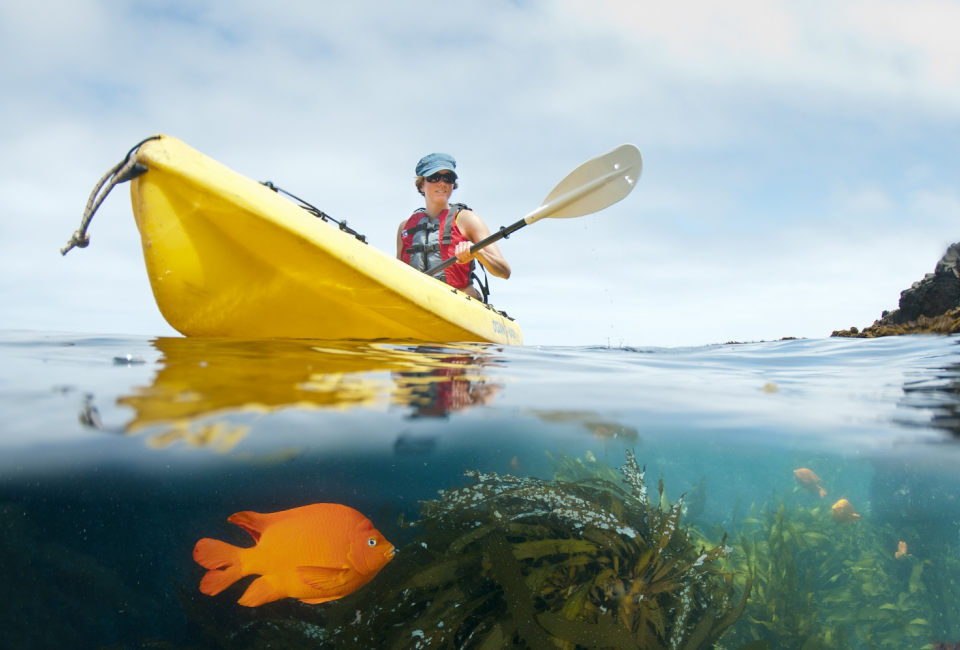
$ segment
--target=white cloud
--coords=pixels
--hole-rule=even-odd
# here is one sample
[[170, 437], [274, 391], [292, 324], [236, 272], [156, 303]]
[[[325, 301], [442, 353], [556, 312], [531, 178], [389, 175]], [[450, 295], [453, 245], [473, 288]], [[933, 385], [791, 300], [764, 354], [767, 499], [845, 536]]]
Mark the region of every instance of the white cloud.
[[734, 5], [716, 0], [676, 2], [670, 4], [608, 0], [589, 4], [568, 1], [563, 8], [579, 24], [585, 23], [629, 44], [631, 55], [657, 64], [644, 66], [664, 83], [697, 84], [702, 90], [739, 88], [741, 97], [752, 102], [751, 88], [761, 88], [764, 95], [774, 94], [794, 104], [829, 111], [843, 110], [844, 102], [877, 102], [902, 106], [905, 101], [939, 115], [960, 105], [960, 43], [951, 30], [960, 18], [960, 5], [939, 1], [907, 3], [901, 1], [776, 3], [753, 1]]
[[955, 2], [940, 0], [924, 0], [909, 3], [890, 0], [884, 2], [853, 2], [846, 13], [848, 25], [855, 25], [867, 40], [874, 52], [885, 51], [887, 62], [898, 65], [905, 83], [912, 84], [919, 82], [924, 87], [936, 86], [956, 96], [960, 79], [960, 41], [956, 37], [955, 25], [960, 24], [960, 6]]
[[840, 214], [855, 216], [859, 218], [866, 216], [875, 216], [879, 214], [888, 214], [894, 207], [894, 203], [889, 194], [882, 189], [874, 186], [855, 189], [847, 188], [838, 189], [832, 198]]

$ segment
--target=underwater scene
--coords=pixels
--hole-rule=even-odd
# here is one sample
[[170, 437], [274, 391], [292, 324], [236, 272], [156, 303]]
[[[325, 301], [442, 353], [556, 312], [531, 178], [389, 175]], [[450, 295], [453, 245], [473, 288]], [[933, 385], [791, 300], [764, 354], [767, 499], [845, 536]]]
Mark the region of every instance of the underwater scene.
[[285, 340], [245, 341], [0, 331], [0, 551], [2, 648], [204, 648], [454, 648], [799, 649], [960, 648], [960, 337], [915, 335], [874, 339], [787, 340], [684, 348], [554, 347]]

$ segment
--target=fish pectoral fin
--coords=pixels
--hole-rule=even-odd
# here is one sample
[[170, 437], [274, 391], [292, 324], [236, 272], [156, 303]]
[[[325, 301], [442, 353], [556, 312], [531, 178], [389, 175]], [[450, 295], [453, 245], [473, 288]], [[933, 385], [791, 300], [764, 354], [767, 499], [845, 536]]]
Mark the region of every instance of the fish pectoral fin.
[[342, 587], [348, 580], [350, 576], [350, 569], [345, 567], [340, 568], [330, 567], [306, 566], [300, 566], [296, 568], [297, 576], [302, 582], [320, 591], [329, 591]]

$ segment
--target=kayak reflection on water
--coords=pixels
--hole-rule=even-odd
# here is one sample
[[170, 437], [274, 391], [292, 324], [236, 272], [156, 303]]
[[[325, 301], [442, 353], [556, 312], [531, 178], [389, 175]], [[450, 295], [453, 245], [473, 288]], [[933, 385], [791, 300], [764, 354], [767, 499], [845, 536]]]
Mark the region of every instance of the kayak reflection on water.
[[132, 393], [120, 397], [116, 403], [134, 409], [132, 418], [116, 430], [131, 435], [150, 429], [147, 445], [161, 449], [177, 443], [229, 453], [250, 432], [250, 426], [232, 421], [230, 417], [243, 413], [268, 414], [287, 409], [351, 409], [361, 407], [377, 410], [412, 407], [411, 417], [443, 417], [452, 412], [492, 403], [502, 386], [488, 376], [489, 368], [497, 363], [496, 347], [483, 344], [446, 344], [442, 346], [416, 346], [375, 342], [345, 341], [266, 340], [258, 341], [181, 338], [159, 338], [151, 343], [161, 354], [151, 385], [134, 388]]

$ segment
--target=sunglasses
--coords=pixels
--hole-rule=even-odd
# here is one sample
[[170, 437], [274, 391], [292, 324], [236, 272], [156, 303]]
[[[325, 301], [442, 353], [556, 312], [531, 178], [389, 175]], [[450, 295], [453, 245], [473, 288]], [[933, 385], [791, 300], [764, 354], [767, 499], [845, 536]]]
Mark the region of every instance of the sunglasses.
[[457, 180], [457, 175], [451, 172], [447, 173], [437, 173], [427, 177], [425, 177], [425, 181], [432, 183], [437, 183], [442, 180], [448, 184], [454, 184]]

